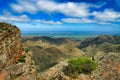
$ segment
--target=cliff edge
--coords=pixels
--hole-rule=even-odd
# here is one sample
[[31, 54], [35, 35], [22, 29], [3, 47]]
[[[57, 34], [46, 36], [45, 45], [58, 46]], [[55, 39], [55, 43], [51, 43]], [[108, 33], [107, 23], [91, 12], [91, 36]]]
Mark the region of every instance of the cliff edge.
[[0, 70], [1, 70], [10, 65], [15, 63], [17, 58], [19, 58], [22, 54], [23, 53], [22, 49], [22, 45], [20, 36], [20, 32], [18, 28], [15, 27], [10, 24], [2, 23], [0, 23]]
[[5, 23], [1, 22], [0, 23], [0, 80], [36, 80], [36, 70], [34, 65], [34, 61], [32, 61], [31, 56], [32, 56], [32, 52], [29, 51], [25, 52], [22, 47], [21, 36], [20, 31], [17, 27], [10, 24]]

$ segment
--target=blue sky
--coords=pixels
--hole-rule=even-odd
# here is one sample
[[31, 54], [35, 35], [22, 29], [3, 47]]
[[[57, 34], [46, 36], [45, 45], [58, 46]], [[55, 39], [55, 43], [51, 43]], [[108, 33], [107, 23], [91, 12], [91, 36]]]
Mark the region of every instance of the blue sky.
[[2, 22], [6, 22], [11, 23], [17, 26], [23, 31], [30, 31], [34, 30], [45, 31], [120, 31], [120, 0], [0, 0], [0, 21]]

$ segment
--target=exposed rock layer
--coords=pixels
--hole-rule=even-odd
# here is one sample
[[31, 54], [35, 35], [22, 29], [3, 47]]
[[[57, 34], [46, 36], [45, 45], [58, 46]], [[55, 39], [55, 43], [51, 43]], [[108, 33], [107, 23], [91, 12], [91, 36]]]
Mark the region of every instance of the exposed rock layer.
[[6, 68], [4, 67], [10, 66], [10, 65], [15, 63], [17, 58], [19, 58], [22, 54], [23, 53], [22, 49], [22, 45], [21, 40], [20, 33], [19, 29], [14, 26], [10, 25], [12, 24], [0, 23], [0, 70]]
[[31, 59], [32, 55], [32, 52], [28, 51], [30, 52], [24, 52], [24, 50], [22, 50], [22, 45], [20, 33], [20, 30], [16, 27], [10, 24], [4, 23], [0, 23], [0, 80], [36, 80], [36, 69], [34, 63], [35, 62]]

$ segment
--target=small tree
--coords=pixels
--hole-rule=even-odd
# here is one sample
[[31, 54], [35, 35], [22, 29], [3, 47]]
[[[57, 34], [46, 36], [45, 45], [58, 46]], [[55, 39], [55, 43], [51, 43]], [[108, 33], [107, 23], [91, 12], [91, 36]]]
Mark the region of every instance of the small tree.
[[95, 70], [97, 67], [97, 63], [93, 61], [89, 58], [83, 57], [79, 57], [77, 58], [73, 58], [68, 61], [68, 66], [65, 67], [63, 71], [64, 71], [65, 74], [74, 78], [75, 78], [79, 75], [77, 74], [84, 73], [86, 74], [91, 73], [91, 71]]

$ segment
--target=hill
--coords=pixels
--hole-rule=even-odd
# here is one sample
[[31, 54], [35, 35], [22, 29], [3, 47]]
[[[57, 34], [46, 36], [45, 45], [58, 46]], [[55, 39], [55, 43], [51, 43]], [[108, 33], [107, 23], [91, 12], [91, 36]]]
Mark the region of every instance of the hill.
[[68, 63], [68, 59], [64, 61], [62, 61], [56, 65], [50, 68], [42, 73], [39, 73], [39, 79], [43, 79], [50, 80], [48, 79], [59, 80], [113, 80], [111, 79], [115, 80], [119, 80], [120, 78], [120, 64], [119, 66], [120, 62], [120, 37], [118, 36], [113, 36], [101, 35], [103, 36], [99, 36], [95, 38], [88, 38], [82, 41], [77, 42], [75, 46], [73, 47], [77, 47], [86, 53], [82, 56], [86, 56], [90, 58], [99, 64], [98, 65], [98, 66], [96, 70], [95, 70], [90, 74], [85, 74], [83, 73], [79, 74], [79, 76], [75, 79], [74, 79], [70, 76], [65, 75], [65, 73], [63, 71], [66, 65], [67, 67]]
[[34, 53], [33, 57], [32, 57], [35, 62], [37, 66], [37, 68], [39, 72], [44, 71], [49, 68], [53, 66], [61, 61], [62, 61], [69, 58], [77, 56], [81, 56], [85, 53], [83, 52], [77, 48], [76, 49], [75, 44], [77, 41], [73, 39], [58, 38], [42, 37], [23, 37], [22, 39], [24, 47], [29, 50], [33, 52]]
[[82, 41], [81, 42], [77, 47], [85, 52], [90, 55], [93, 55], [99, 51], [102, 51], [106, 53], [111, 52], [116, 52], [120, 53], [120, 36], [115, 36], [101, 35], [103, 36], [99, 36], [95, 38], [88, 38]]

